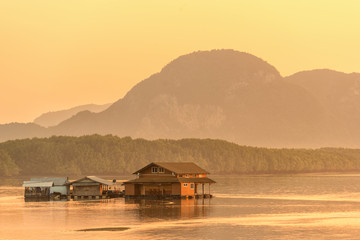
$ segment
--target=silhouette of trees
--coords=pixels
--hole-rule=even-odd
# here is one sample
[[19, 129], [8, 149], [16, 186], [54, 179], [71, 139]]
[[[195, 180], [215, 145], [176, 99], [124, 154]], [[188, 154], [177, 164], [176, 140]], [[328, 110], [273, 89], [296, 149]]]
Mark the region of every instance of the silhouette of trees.
[[101, 136], [97, 134], [79, 137], [55, 136], [48, 138], [38, 138], [9, 141], [0, 144], [0, 176], [31, 175], [62, 175], [99, 174], [103, 175], [120, 174], [129, 174], [151, 162], [162, 161], [189, 161], [194, 162], [212, 173], [223, 174], [267, 174], [321, 172], [348, 171], [360, 171], [360, 150], [356, 149], [331, 148], [311, 149], [272, 149], [242, 146], [221, 140], [201, 139], [168, 140], [164, 139], [150, 141], [142, 139], [133, 139], [129, 137], [120, 138], [112, 135]]

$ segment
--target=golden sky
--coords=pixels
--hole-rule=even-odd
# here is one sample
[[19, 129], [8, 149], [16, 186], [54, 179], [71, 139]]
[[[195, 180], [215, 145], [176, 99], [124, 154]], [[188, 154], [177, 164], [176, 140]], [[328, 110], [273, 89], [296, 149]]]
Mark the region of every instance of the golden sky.
[[69, 108], [81, 104], [95, 103], [100, 104], [113, 102], [124, 96], [136, 83], [161, 70], [164, 65], [181, 55], [200, 50], [223, 49], [233, 49], [250, 53], [263, 59], [276, 67], [284, 77], [298, 71], [320, 68], [328, 68], [345, 72], [360, 72], [360, 0], [304, 0], [300, 1], [278, 0], [106, 0], [0, 0], [0, 123], [17, 122], [29, 122], [42, 113]]

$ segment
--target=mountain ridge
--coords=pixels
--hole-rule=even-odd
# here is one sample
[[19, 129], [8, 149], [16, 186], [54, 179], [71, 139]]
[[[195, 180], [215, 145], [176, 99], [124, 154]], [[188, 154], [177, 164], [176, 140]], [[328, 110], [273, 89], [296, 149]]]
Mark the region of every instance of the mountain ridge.
[[[96, 133], [152, 139], [211, 138], [222, 139], [245, 145], [272, 147], [322, 147], [326, 146], [345, 147], [355, 147], [360, 144], [360, 140], [356, 135], [360, 130], [355, 123], [360, 116], [360, 112], [357, 95], [348, 95], [352, 87], [355, 94], [360, 84], [360, 74], [353, 73], [349, 75], [331, 70], [316, 70], [300, 72], [287, 77], [282, 77], [277, 69], [265, 61], [253, 55], [232, 50], [214, 50], [210, 51], [200, 51], [178, 57], [162, 68], [160, 72], [154, 74], [135, 85], [127, 94], [100, 113], [81, 112], [53, 127], [49, 127], [47, 135], [65, 135], [78, 136]], [[335, 116], [339, 109], [348, 105], [340, 103], [345, 99], [350, 108], [341, 112], [345, 116]], [[342, 92], [337, 95], [333, 93], [344, 77]], [[324, 89], [313, 83], [320, 82], [326, 85], [328, 81], [335, 83]], [[327, 103], [327, 94], [335, 95], [333, 102]], [[350, 112], [356, 110], [356, 114]]]
[[96, 104], [87, 104], [78, 106], [63, 110], [54, 111], [50, 111], [42, 114], [33, 120], [33, 124], [34, 123], [41, 126], [46, 127], [56, 126], [57, 125], [63, 121], [70, 118], [78, 113], [82, 111], [99, 112], [103, 111], [111, 105], [109, 102], [108, 104], [104, 104], [100, 105]]

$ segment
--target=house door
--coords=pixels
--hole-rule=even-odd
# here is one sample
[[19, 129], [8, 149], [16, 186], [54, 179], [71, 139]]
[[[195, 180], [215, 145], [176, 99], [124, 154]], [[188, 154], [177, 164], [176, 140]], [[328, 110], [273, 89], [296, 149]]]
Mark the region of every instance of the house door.
[[197, 194], [198, 184], [195, 184], [195, 186], [194, 193]]

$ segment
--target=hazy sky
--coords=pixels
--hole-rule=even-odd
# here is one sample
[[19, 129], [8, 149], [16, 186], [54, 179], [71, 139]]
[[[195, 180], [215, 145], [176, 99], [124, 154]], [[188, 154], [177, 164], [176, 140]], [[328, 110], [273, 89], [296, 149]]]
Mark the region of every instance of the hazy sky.
[[345, 72], [360, 72], [360, 1], [356, 0], [304, 0], [300, 1], [278, 0], [246, 0], [95, 0], [0, 0], [0, 123], [15, 122], [29, 122], [42, 113], [71, 107], [82, 104], [93, 103], [101, 104], [115, 101], [122, 97], [138, 82], [161, 70], [164, 65], [178, 56], [199, 50], [224, 49], [233, 49], [250, 53], [263, 59], [276, 67], [284, 77], [301, 70], [308, 70], [318, 68], [328, 68]]

